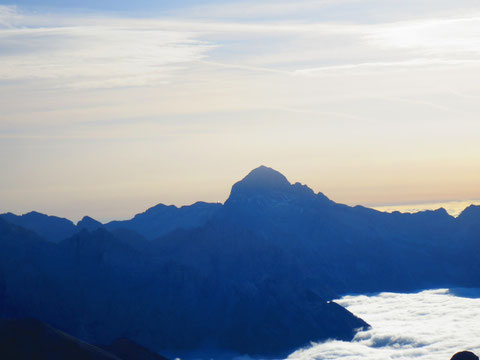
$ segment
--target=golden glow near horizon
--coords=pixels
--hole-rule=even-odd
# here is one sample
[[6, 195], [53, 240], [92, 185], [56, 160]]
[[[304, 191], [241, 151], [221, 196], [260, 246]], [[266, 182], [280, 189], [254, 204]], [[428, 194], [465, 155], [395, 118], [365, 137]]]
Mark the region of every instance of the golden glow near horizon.
[[232, 184], [261, 164], [275, 168], [293, 182], [299, 181], [325, 194], [335, 201], [354, 205], [438, 202], [443, 199], [480, 199], [480, 146], [479, 137], [480, 63], [480, 6], [477, 1], [404, 1], [401, 6], [394, 0], [334, 0], [330, 1], [277, 1], [213, 3], [149, 13], [149, 17], [104, 11], [80, 11], [0, 5], [0, 210], [20, 213], [35, 210], [76, 219], [86, 214], [99, 219], [128, 218], [159, 202], [180, 205], [202, 200], [224, 202]]
[[385, 205], [381, 206], [373, 206], [374, 209], [384, 212], [391, 212], [398, 211], [404, 213], [414, 213], [427, 210], [435, 210], [443, 208], [451, 215], [456, 217], [461, 214], [464, 209], [471, 205], [480, 205], [480, 200], [465, 200], [461, 201], [455, 201], [433, 202], [428, 203], [408, 204]]

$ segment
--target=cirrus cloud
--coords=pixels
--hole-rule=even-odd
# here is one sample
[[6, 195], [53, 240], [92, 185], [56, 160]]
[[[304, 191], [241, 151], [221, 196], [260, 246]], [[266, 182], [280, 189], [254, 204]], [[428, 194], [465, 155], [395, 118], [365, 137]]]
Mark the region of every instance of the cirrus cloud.
[[116, 19], [83, 20], [78, 18], [62, 19], [63, 25], [57, 25], [54, 16], [49, 16], [36, 23], [36, 16], [23, 15], [14, 7], [4, 7], [0, 8], [0, 34], [0, 80], [17, 80], [34, 79], [53, 80], [51, 87], [96, 88], [109, 88], [129, 86], [146, 86], [167, 80], [169, 76], [191, 63], [202, 59], [207, 51], [213, 49], [213, 45], [197, 39], [194, 33], [178, 30], [170, 30], [155, 22], [141, 23], [131, 23]]

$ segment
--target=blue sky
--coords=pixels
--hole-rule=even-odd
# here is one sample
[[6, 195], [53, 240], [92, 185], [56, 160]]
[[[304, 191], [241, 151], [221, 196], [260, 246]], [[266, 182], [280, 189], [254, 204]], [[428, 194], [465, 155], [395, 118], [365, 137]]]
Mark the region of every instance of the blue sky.
[[1, 211], [25, 212], [35, 210], [77, 218], [86, 214], [102, 219], [129, 217], [159, 202], [181, 205], [199, 200], [224, 201], [232, 184], [260, 163], [276, 168], [293, 181], [301, 181], [342, 203], [371, 205], [479, 199], [480, 157], [478, 110], [480, 63], [480, 6], [477, 1], [414, 0], [303, 0], [297, 1], [162, 2], [160, 7], [150, 2], [72, 2], [24, 1], [0, 6], [0, 167], [7, 170], [0, 180]]
[[108, 11], [116, 11], [133, 10], [134, 12], [141, 11], [152, 10], [159, 11], [157, 10], [172, 9], [193, 5], [191, 4], [214, 3], [211, 1], [192, 0], [172, 1], [156, 1], [148, 0], [126, 1], [116, 1], [112, 0], [108, 1], [90, 0], [67, 1], [63, 0], [25, 0], [21, 1], [5, 1], [4, 3], [8, 5], [15, 5], [27, 8], [37, 9], [40, 8], [47, 8], [59, 10], [62, 9], [84, 9]]

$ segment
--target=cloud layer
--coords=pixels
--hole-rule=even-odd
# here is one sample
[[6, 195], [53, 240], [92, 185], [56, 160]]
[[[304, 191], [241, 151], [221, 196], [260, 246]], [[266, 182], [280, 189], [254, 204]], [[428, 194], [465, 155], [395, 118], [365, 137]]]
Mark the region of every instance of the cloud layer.
[[337, 302], [372, 325], [372, 330], [358, 333], [353, 342], [330, 341], [314, 345], [310, 348], [300, 350], [292, 354], [288, 359], [295, 360], [328, 360], [332, 359], [353, 360], [366, 359], [370, 360], [403, 359], [433, 360], [448, 359], [455, 353], [462, 350], [468, 350], [480, 354], [480, 334], [478, 330], [478, 324], [480, 320], [480, 290], [471, 290], [459, 289], [451, 292], [445, 289], [425, 291], [415, 294], [382, 293], [378, 295], [368, 296], [346, 296]]
[[[197, 9], [193, 7], [173, 15], [156, 18], [135, 18], [87, 13], [77, 15], [48, 13], [26, 12], [17, 7], [0, 5], [0, 80], [48, 79], [53, 87], [71, 86], [79, 88], [116, 88], [124, 86], [149, 86], [157, 84], [173, 73], [179, 80], [184, 78], [176, 71], [187, 66], [202, 69], [201, 59], [207, 59], [210, 66], [254, 72], [276, 71], [279, 76], [297, 75], [324, 76], [329, 73], [360, 71], [404, 70], [406, 66], [425, 69], [465, 66], [479, 67], [480, 42], [476, 34], [480, 31], [480, 10], [466, 16], [459, 12], [447, 18], [443, 17], [386, 22], [365, 23], [357, 21], [344, 22], [333, 19], [305, 22], [294, 17], [293, 6], [304, 16], [313, 10], [323, 11], [324, 7], [332, 7], [357, 6], [365, 11], [373, 6], [367, 1], [349, 0], [345, 1], [304, 1], [299, 4], [290, 2], [236, 3], [205, 5]], [[246, 15], [228, 21], [229, 13]], [[204, 15], [200, 20], [194, 16], [197, 11]], [[263, 46], [256, 46], [260, 40]]]

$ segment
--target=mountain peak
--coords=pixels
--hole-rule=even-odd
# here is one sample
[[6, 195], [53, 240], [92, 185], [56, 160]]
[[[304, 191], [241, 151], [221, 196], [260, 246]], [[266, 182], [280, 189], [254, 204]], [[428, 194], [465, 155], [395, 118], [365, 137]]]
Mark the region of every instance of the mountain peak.
[[285, 176], [273, 169], [265, 166], [260, 166], [252, 171], [241, 180], [233, 185], [230, 196], [227, 202], [235, 201], [241, 199], [247, 199], [258, 196], [263, 196], [267, 194], [283, 194], [288, 193], [292, 186]]
[[473, 222], [480, 221], [480, 205], [474, 205], [472, 204], [463, 210], [461, 214], [457, 218], [463, 221]]
[[91, 231], [93, 231], [103, 227], [103, 224], [96, 220], [88, 216], [84, 216], [82, 220], [77, 223], [77, 228], [80, 229], [85, 229]]
[[244, 186], [259, 188], [285, 188], [291, 185], [285, 176], [279, 172], [269, 167], [262, 165], [252, 170], [248, 175], [235, 185], [241, 184]]

